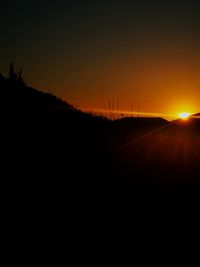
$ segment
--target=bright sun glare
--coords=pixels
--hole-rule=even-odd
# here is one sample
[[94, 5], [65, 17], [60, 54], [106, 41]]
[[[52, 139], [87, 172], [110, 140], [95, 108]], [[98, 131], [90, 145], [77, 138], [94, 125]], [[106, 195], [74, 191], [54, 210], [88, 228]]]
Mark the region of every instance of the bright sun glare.
[[192, 114], [185, 112], [179, 114], [179, 118], [183, 120], [187, 120], [190, 116]]

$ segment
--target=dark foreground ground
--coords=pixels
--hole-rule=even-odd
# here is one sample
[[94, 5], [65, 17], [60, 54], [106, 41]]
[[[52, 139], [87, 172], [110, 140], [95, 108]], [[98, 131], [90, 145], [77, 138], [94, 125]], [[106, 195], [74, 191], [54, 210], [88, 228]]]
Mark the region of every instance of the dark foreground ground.
[[66, 103], [49, 95], [44, 94], [16, 82], [4, 80], [1, 83], [1, 105], [2, 109], [1, 116], [1, 159], [1, 183], [14, 190], [30, 192], [46, 191], [55, 194], [75, 186], [89, 189], [100, 188], [112, 188], [126, 186], [133, 192], [156, 191], [160, 192], [167, 191], [200, 191], [200, 175], [199, 171], [200, 161], [200, 127], [198, 119], [191, 119], [187, 122], [182, 121], [168, 122], [162, 119], [128, 118], [112, 122], [105, 119], [82, 113]]

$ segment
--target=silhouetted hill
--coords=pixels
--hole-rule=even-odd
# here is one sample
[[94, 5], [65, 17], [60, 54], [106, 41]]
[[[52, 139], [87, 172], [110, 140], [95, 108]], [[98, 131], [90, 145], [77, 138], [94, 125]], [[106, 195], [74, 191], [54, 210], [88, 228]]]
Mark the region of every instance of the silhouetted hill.
[[[3, 76], [0, 76], [0, 87], [1, 101], [1, 105], [7, 112], [16, 113], [20, 112], [23, 113], [39, 113], [40, 115], [45, 112], [59, 113], [60, 116], [69, 114], [75, 120], [81, 119], [82, 123], [90, 121], [92, 123], [98, 122], [102, 122], [108, 124], [108, 119], [98, 116], [92, 115], [88, 113], [85, 113], [80, 110], [78, 110], [68, 103], [62, 100], [51, 94], [42, 92], [38, 90], [28, 86], [16, 80], [12, 80], [3, 78]], [[161, 125], [167, 123], [167, 121], [161, 118], [131, 118], [127, 117], [116, 120], [112, 123], [114, 127], [120, 128], [126, 130], [131, 129], [151, 127], [156, 127]]]
[[195, 114], [191, 115], [191, 119], [192, 118], [200, 119], [200, 113]]
[[189, 117], [187, 120], [179, 119], [173, 121], [173, 125], [174, 124], [179, 127], [182, 128], [188, 129], [191, 128], [191, 130], [196, 131], [198, 132], [200, 129], [200, 113], [196, 113], [198, 114], [194, 114], [190, 116]]
[[68, 124], [69, 127], [87, 126], [88, 124], [93, 127], [97, 124], [107, 123], [109, 121], [107, 119], [102, 117], [89, 114], [77, 109], [65, 101], [62, 100], [51, 94], [42, 92], [38, 90], [28, 86], [16, 80], [12, 80], [1, 77], [0, 81], [0, 85], [1, 105], [4, 111], [4, 113], [13, 117], [20, 113], [20, 118], [27, 117], [37, 118], [39, 123], [42, 118], [46, 121], [50, 120], [56, 123], [61, 127], [62, 124]]
[[13, 79], [6, 79], [0, 76], [0, 98], [2, 110], [1, 119], [1, 151], [3, 155], [2, 165], [5, 173], [3, 181], [8, 187], [9, 192], [22, 191], [34, 193], [40, 191], [44, 196], [47, 191], [55, 195], [64, 194], [68, 187], [72, 185], [85, 187], [126, 185], [131, 186], [132, 192], [145, 191], [155, 191], [200, 190], [199, 168], [200, 160], [200, 134], [199, 119], [190, 119], [186, 121], [178, 120], [173, 122], [169, 122], [161, 118], [124, 118], [112, 121], [105, 118], [88, 114], [76, 109], [66, 102], [54, 96], [39, 91], [26, 85], [22, 80], [18, 79], [13, 74]]
[[162, 118], [156, 117], [125, 117], [127, 118], [122, 118], [113, 122], [116, 126], [124, 128], [128, 130], [128, 129], [139, 128], [144, 128], [159, 127], [167, 123], [168, 123], [168, 121]]
[[1, 78], [0, 80], [0, 84], [1, 102], [4, 107], [19, 109], [26, 108], [33, 111], [38, 111], [42, 109], [53, 109], [72, 110], [76, 110], [70, 105], [64, 101], [50, 94], [41, 92], [41, 91], [35, 89], [27, 86], [17, 81], [13, 81], [9, 79]]
[[200, 113], [196, 113], [198, 114], [194, 114], [191, 116], [196, 116], [200, 117]]

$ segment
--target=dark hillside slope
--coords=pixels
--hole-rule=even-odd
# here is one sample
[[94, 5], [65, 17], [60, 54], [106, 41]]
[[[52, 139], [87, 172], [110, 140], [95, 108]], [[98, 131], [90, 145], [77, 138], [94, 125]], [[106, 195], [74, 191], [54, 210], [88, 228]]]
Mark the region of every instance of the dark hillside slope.
[[59, 108], [75, 110], [72, 106], [58, 98], [50, 94], [41, 92], [37, 90], [27, 86], [24, 84], [17, 81], [13, 81], [9, 79], [5, 79], [3, 77], [0, 81], [0, 87], [1, 103], [7, 110], [11, 109], [22, 110], [25, 108], [29, 110], [36, 111], [42, 109]]
[[67, 184], [73, 184], [77, 182], [80, 184], [91, 183], [97, 183], [104, 179], [101, 169], [104, 173], [106, 161], [101, 150], [101, 141], [99, 138], [104, 130], [111, 124], [107, 119], [100, 117], [96, 117], [76, 109], [67, 103], [51, 95], [43, 93], [18, 82], [3, 78], [0, 82], [0, 90], [2, 132], [1, 147], [2, 147], [3, 163], [6, 178], [2, 181], [9, 181], [14, 187], [20, 185], [21, 187], [34, 185], [38, 188], [46, 186], [52, 189], [57, 187], [61, 190], [65, 188]]
[[1, 181], [6, 184], [8, 190], [19, 191], [23, 190], [28, 193], [40, 191], [44, 196], [46, 191], [52, 194], [65, 193], [71, 184], [79, 187], [90, 188], [96, 186], [107, 186], [128, 185], [133, 192], [154, 191], [200, 190], [199, 168], [200, 160], [200, 134], [199, 121], [196, 117], [187, 121], [179, 121], [169, 122], [160, 118], [125, 118], [115, 121], [111, 121], [101, 117], [93, 116], [76, 109], [67, 103], [51, 95], [46, 94], [27, 86], [23, 83], [0, 77], [1, 124], [1, 137], [2, 169], [3, 177]]

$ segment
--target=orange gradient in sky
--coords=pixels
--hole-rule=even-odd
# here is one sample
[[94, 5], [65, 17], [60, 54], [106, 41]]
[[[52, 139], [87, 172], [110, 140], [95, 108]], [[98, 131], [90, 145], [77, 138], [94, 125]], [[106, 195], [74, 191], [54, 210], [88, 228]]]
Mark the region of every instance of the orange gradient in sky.
[[172, 50], [162, 47], [158, 51], [152, 50], [147, 52], [143, 49], [139, 50], [135, 53], [133, 51], [128, 53], [122, 52], [115, 55], [105, 55], [96, 59], [95, 64], [93, 58], [86, 58], [82, 55], [77, 63], [72, 56], [68, 58], [69, 66], [61, 60], [58, 69], [54, 69], [54, 65], [46, 66], [45, 74], [42, 70], [32, 71], [31, 73], [25, 72], [25, 76], [28, 83], [39, 89], [52, 93], [83, 110], [108, 109], [108, 102], [114, 98], [116, 104], [119, 97], [119, 109], [123, 111], [130, 112], [132, 103], [132, 110], [137, 113], [140, 108], [140, 112], [159, 115], [170, 120], [177, 119], [179, 113], [186, 112], [193, 114], [200, 112], [200, 56], [193, 54], [192, 50], [180, 49], [176, 47]]
[[[137, 113], [138, 109], [145, 114], [161, 114], [166, 118], [172, 119], [177, 118], [179, 113], [186, 112], [195, 114], [200, 112], [200, 26], [199, 5], [198, 1], [126, 1], [122, 0], [116, 1], [80, 1], [51, 1], [41, 4], [47, 1], [30, 1], [27, 5], [24, 0], [12, 5], [7, 1], [1, 6], [2, 14], [0, 21], [5, 27], [1, 32], [1, 50], [0, 72], [5, 71], [7, 74], [7, 65], [11, 59], [19, 66], [23, 65], [25, 82], [30, 85], [43, 91], [51, 93], [84, 110], [101, 109], [108, 108], [108, 100], [119, 98], [119, 110], [130, 112], [132, 102], [132, 109]], [[20, 24], [20, 33], [13, 27], [17, 20]]]
[[[67, 81], [63, 81], [63, 85], [66, 89], [64, 92], [61, 87], [59, 94], [74, 104], [79, 106], [84, 109], [103, 109], [108, 106], [108, 102], [115, 97], [115, 105], [119, 97], [120, 110], [130, 112], [130, 104], [136, 113], [140, 105], [140, 111], [146, 113], [163, 114], [165, 118], [178, 118], [178, 114], [185, 112], [192, 114], [200, 112], [200, 64], [195, 61], [193, 55], [187, 55], [185, 51], [174, 53], [165, 51], [167, 55], [153, 51], [154, 53], [144, 55], [134, 55], [127, 57], [123, 57], [103, 59], [99, 60], [98, 65], [92, 65], [84, 63], [82, 68], [78, 71], [78, 80], [74, 76], [75, 68]], [[73, 88], [73, 90], [68, 90], [68, 88]]]

